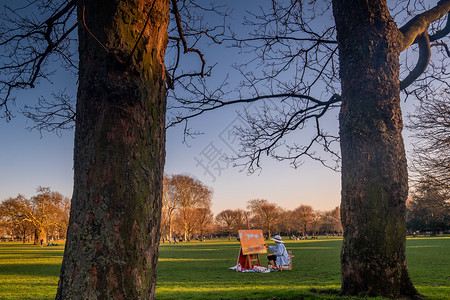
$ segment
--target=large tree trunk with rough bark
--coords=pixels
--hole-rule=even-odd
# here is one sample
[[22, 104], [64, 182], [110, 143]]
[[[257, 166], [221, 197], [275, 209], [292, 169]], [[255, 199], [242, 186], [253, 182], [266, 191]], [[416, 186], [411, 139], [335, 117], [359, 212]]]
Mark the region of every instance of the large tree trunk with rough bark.
[[400, 46], [397, 27], [389, 14], [385, 1], [349, 1], [333, 0], [333, 8], [337, 29], [340, 63], [340, 74], [342, 82], [342, 105], [340, 115], [340, 130], [342, 161], [342, 191], [341, 214], [344, 231], [344, 236], [341, 259], [342, 282], [341, 295], [356, 295], [361, 293], [394, 298], [417, 295], [408, 273], [405, 256], [406, 241], [405, 204], [408, 192], [407, 166], [402, 135], [402, 121], [400, 105], [399, 70], [399, 60]]
[[68, 234], [56, 299], [154, 299], [158, 251], [163, 172], [165, 153], [165, 108], [164, 57], [167, 40], [168, 13], [169, 7], [168, 0], [98, 0], [94, 1], [80, 0], [78, 4], [79, 34], [79, 84], [77, 104], [74, 158], [74, 189]]

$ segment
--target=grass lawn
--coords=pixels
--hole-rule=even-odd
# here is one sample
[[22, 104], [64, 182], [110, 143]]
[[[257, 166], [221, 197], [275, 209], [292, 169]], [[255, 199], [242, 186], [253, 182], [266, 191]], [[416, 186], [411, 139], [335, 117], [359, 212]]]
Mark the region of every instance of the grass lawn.
[[[235, 241], [229, 242], [224, 240], [216, 241], [183, 243], [175, 245], [161, 244], [156, 295], [158, 299], [336, 299], [344, 299], [336, 296], [340, 286], [339, 256], [341, 239], [324, 239], [314, 241], [287, 241], [285, 246], [295, 254], [293, 271], [273, 272], [267, 274], [253, 273], [238, 273], [227, 269], [235, 265], [239, 250], [239, 243]], [[63, 251], [63, 246], [43, 247], [13, 243], [0, 243], [0, 299], [54, 299], [56, 291]], [[450, 299], [450, 238], [414, 238], [407, 241], [407, 255], [409, 271], [416, 288], [430, 299]], [[365, 299], [363, 298], [344, 298], [346, 299]]]
[[[160, 247], [160, 258], [158, 268], [157, 299], [172, 299], [176, 298], [195, 299], [203, 299], [207, 298], [218, 299], [343, 299], [336, 296], [340, 286], [340, 264], [339, 260], [341, 243], [340, 239], [324, 238], [319, 240], [299, 241], [286, 241], [285, 245], [294, 255], [292, 271], [278, 272], [272, 272], [267, 274], [255, 273], [237, 273], [227, 268], [235, 265], [239, 250], [239, 242], [211, 241], [171, 245], [165, 244]], [[417, 289], [431, 299], [450, 299], [450, 238], [415, 238], [407, 240], [407, 256], [409, 271]]]
[[64, 247], [62, 246], [41, 247], [28, 243], [25, 245], [18, 243], [2, 242], [0, 245], [0, 299], [54, 299], [55, 297]]

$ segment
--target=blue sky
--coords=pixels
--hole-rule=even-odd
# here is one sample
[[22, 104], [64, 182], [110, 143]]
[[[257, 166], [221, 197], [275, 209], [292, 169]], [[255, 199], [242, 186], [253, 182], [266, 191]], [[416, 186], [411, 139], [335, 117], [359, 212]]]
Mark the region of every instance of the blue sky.
[[[262, 170], [250, 176], [239, 168], [233, 168], [232, 163], [219, 159], [224, 155], [231, 156], [237, 148], [234, 142], [227, 132], [231, 125], [241, 120], [237, 119], [236, 107], [213, 112], [195, 119], [192, 123], [193, 127], [206, 133], [190, 141], [188, 146], [182, 143], [183, 138], [181, 125], [167, 130], [167, 139], [166, 174], [187, 174], [200, 180], [214, 190], [212, 212], [217, 213], [225, 209], [246, 208], [247, 201], [258, 198], [266, 199], [286, 209], [293, 209], [303, 204], [309, 205], [318, 210], [330, 210], [340, 204], [340, 174], [324, 167], [317, 162], [307, 160], [300, 168], [294, 169], [285, 162], [278, 162], [272, 159], [264, 159]], [[48, 187], [71, 198], [73, 183], [73, 131], [65, 131], [60, 137], [52, 133], [43, 133], [42, 138], [37, 131], [29, 131], [25, 128], [33, 125], [17, 112], [16, 117], [9, 122], [0, 119], [0, 200], [16, 196], [20, 193], [27, 197], [35, 195], [38, 186]], [[65, 88], [74, 94], [76, 90], [76, 75], [69, 73], [63, 73], [56, 77], [52, 83], [44, 83], [31, 90], [20, 92], [17, 97], [16, 110], [25, 104], [31, 104], [41, 96], [49, 95], [49, 91]], [[327, 117], [326, 125], [331, 129], [336, 130], [338, 123], [336, 115], [332, 114]], [[230, 54], [209, 50], [208, 57], [230, 57]], [[226, 65], [219, 65], [218, 71], [226, 70]], [[403, 103], [406, 109], [410, 109], [412, 103]], [[225, 58], [221, 63], [228, 63]]]

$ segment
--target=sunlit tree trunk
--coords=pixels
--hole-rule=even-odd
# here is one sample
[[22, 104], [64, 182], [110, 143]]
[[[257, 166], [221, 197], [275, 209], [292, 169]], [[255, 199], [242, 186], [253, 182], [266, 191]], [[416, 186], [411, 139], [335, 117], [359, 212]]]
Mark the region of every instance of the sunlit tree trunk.
[[36, 227], [34, 230], [34, 245], [39, 245], [40, 243], [40, 232]]
[[133, 0], [127, 1], [109, 0], [78, 1], [79, 37], [79, 85], [77, 103], [74, 158], [74, 189], [67, 240], [56, 299], [152, 299], [155, 295], [156, 271], [158, 251], [165, 144], [164, 122], [165, 118], [166, 91], [164, 80], [164, 58], [167, 36], [169, 4], [167, 0]]
[[402, 122], [399, 92], [399, 56], [400, 48], [397, 28], [389, 14], [385, 1], [344, 1], [334, 0], [333, 5], [337, 28], [342, 86], [342, 103], [340, 115], [340, 129], [342, 160], [342, 195], [341, 212], [344, 231], [344, 237], [341, 258], [342, 281], [341, 294], [354, 295], [361, 293], [396, 298], [417, 294], [408, 274], [405, 257], [406, 232], [405, 221], [405, 203], [408, 192], [408, 177], [404, 146], [402, 136]]
[[169, 237], [171, 240], [172, 236], [172, 223], [170, 218], [169, 220]]

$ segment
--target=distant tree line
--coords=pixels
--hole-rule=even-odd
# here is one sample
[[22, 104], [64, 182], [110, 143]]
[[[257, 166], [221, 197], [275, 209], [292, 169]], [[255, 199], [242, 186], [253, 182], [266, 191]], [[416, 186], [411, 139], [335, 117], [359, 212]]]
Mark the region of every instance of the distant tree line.
[[333, 234], [342, 234], [342, 228], [340, 218], [340, 211], [339, 206], [329, 211], [320, 211], [314, 210], [310, 205], [301, 205], [292, 210], [286, 210], [274, 203], [270, 203], [267, 199], [255, 199], [247, 202], [247, 210], [239, 209], [229, 209], [219, 212], [215, 218], [215, 222], [212, 227], [214, 229], [214, 233], [228, 236], [235, 235], [239, 229], [262, 229], [266, 236], [272, 236], [275, 234], [280, 234], [288, 236], [293, 236], [305, 238], [309, 236], [313, 237], [320, 234], [326, 235]]
[[165, 239], [177, 237], [186, 240], [211, 234], [231, 237], [236, 234], [239, 229], [251, 229], [255, 228], [262, 229], [266, 235], [271, 236], [276, 233], [287, 235], [306, 236], [320, 234], [339, 234], [343, 231], [340, 222], [340, 212], [339, 207], [329, 211], [315, 211], [311, 206], [301, 205], [293, 210], [285, 210], [276, 204], [264, 199], [255, 199], [247, 202], [247, 210], [239, 209], [226, 209], [214, 216], [211, 210], [212, 189], [203, 184], [198, 180], [186, 175], [165, 175], [164, 180], [163, 191], [163, 205], [161, 221], [161, 236]]
[[[314, 210], [312, 206], [306, 205], [300, 205], [295, 209], [287, 210], [265, 199], [254, 199], [247, 202], [246, 210], [240, 208], [223, 210], [214, 216], [211, 210], [212, 189], [203, 184], [198, 180], [186, 175], [165, 175], [164, 180], [164, 188], [163, 205], [161, 221], [161, 237], [167, 239], [177, 237], [188, 241], [195, 237], [201, 237], [205, 235], [216, 235], [225, 236], [230, 239], [241, 229], [262, 229], [266, 236], [277, 234], [300, 237], [313, 237], [319, 235], [342, 234], [342, 229], [340, 214], [340, 207], [324, 211]], [[415, 184], [407, 205], [407, 226], [409, 233], [426, 232], [433, 234], [450, 231], [450, 193], [443, 185], [433, 184], [434, 180], [430, 178]]]
[[[292, 210], [287, 210], [265, 199], [255, 199], [247, 201], [247, 210], [241, 209], [227, 209], [219, 212], [215, 217], [211, 210], [212, 189], [196, 179], [186, 175], [164, 175], [164, 181], [163, 208], [161, 218], [161, 236], [165, 239], [177, 237], [188, 241], [195, 237], [201, 237], [207, 235], [219, 235], [231, 238], [241, 229], [262, 229], [267, 236], [278, 234], [301, 237], [313, 237], [319, 234], [325, 235], [342, 233], [339, 207], [325, 211], [314, 210], [310, 205], [301, 205]], [[59, 193], [51, 190], [47, 187], [39, 187], [36, 195], [28, 199], [21, 195], [3, 200], [0, 204], [0, 237], [4, 239], [33, 240], [36, 245], [41, 239], [45, 241], [65, 238], [68, 224], [70, 208], [70, 200]], [[433, 234], [450, 231], [450, 192], [446, 187], [438, 183], [430, 176], [419, 181], [416, 185], [407, 204], [407, 228], [410, 234], [417, 232], [427, 232]]]
[[51, 190], [47, 187], [39, 187], [37, 190], [37, 195], [28, 199], [21, 195], [3, 200], [0, 204], [0, 237], [4, 239], [12, 239], [16, 240], [29, 241], [33, 240], [34, 244], [38, 244], [42, 240], [46, 243], [51, 240], [65, 239], [69, 219], [70, 205], [70, 200], [59, 193]]

